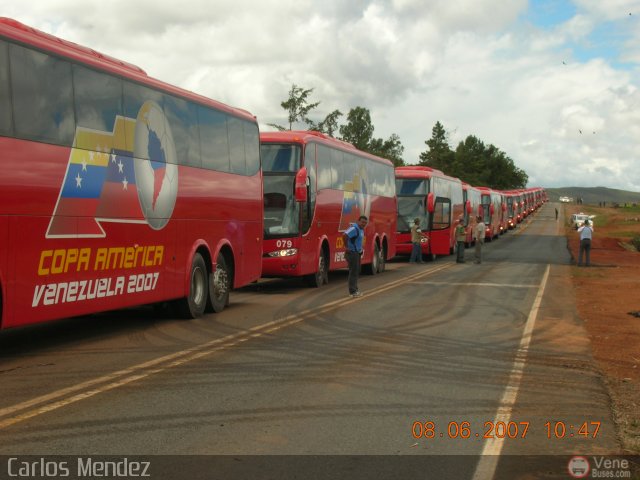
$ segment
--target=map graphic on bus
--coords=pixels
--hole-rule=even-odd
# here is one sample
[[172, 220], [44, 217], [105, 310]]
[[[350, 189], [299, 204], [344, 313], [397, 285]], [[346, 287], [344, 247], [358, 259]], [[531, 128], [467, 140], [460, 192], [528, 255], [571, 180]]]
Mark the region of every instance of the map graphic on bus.
[[[100, 222], [137, 223], [147, 223], [152, 228], [158, 230], [164, 227], [171, 217], [177, 196], [178, 180], [175, 146], [169, 125], [160, 107], [154, 102], [148, 101], [143, 104], [136, 119], [116, 117], [113, 132], [104, 132], [78, 127], [70, 154], [66, 172], [45, 238], [101, 238], [106, 236]], [[127, 146], [127, 139], [134, 139], [134, 150]]]

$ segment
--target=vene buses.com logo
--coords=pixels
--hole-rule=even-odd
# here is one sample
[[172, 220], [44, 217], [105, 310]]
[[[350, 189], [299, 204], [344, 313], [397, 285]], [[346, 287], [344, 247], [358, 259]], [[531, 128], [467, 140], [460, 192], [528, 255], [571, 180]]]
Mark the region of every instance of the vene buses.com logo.
[[[78, 127], [67, 165], [67, 169], [46, 235], [47, 238], [101, 238], [106, 236], [101, 224], [105, 222], [120, 223], [145, 223], [155, 230], [162, 229], [169, 221], [174, 210], [178, 189], [178, 171], [175, 146], [170, 126], [161, 108], [154, 101], [147, 101], [141, 106], [136, 119], [116, 117], [112, 133]], [[134, 139], [133, 145], [127, 144], [127, 140]]]
[[568, 465], [568, 471], [570, 475], [574, 478], [584, 478], [588, 475], [590, 470], [590, 466], [587, 458], [580, 456], [574, 456], [569, 460]]

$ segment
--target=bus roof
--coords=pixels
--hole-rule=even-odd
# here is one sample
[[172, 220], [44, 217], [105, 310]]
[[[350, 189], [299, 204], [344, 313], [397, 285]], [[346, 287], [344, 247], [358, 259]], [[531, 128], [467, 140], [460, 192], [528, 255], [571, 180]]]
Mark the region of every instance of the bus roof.
[[0, 17], [0, 36], [14, 41], [76, 62], [85, 65], [142, 83], [146, 85], [155, 87], [164, 91], [208, 105], [218, 109], [255, 122], [255, 116], [245, 110], [236, 108], [189, 91], [148, 76], [144, 70], [137, 66], [110, 56], [89, 48], [44, 32], [7, 17]]
[[306, 144], [310, 142], [315, 142], [341, 149], [345, 151], [358, 152], [358, 154], [377, 161], [393, 165], [391, 161], [387, 159], [373, 155], [358, 149], [352, 144], [342, 140], [334, 138], [321, 132], [310, 130], [285, 130], [283, 131], [260, 132], [260, 141], [266, 143], [297, 143]]
[[436, 177], [449, 179], [453, 181], [462, 183], [460, 179], [447, 175], [441, 171], [427, 166], [412, 165], [410, 166], [406, 166], [396, 167], [395, 171], [397, 178], [429, 178]]

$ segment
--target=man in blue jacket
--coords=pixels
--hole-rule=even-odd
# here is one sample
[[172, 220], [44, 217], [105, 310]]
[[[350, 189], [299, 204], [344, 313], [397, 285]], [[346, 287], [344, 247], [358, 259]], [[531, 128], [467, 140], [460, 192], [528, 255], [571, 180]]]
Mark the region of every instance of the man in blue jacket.
[[362, 295], [358, 288], [358, 279], [360, 271], [362, 251], [362, 243], [364, 236], [364, 228], [367, 226], [368, 218], [362, 214], [359, 218], [357, 223], [350, 225], [343, 234], [346, 250], [345, 254], [349, 269], [349, 277], [348, 281], [349, 293], [351, 297], [360, 297]]

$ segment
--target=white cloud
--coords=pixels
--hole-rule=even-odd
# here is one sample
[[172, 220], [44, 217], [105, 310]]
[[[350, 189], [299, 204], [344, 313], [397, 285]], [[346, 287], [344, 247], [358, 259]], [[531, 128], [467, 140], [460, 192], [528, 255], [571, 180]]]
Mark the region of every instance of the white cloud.
[[[371, 0], [315, 2], [311, 0], [184, 0], [180, 2], [135, 1], [55, 0], [28, 3], [4, 0], [1, 14], [138, 65], [152, 76], [252, 112], [262, 124], [284, 123], [285, 113], [280, 106], [292, 84], [314, 89], [311, 101], [320, 101], [317, 120], [337, 108], [345, 113], [355, 105], [370, 109], [377, 138], [397, 133], [405, 147], [405, 160], [416, 163], [437, 120], [448, 129], [453, 147], [470, 134], [505, 151], [529, 176], [532, 184], [555, 186], [574, 184], [640, 190], [640, 175], [632, 172], [640, 160], [640, 74], [640, 0], [575, 0], [577, 15], [553, 28], [540, 29], [526, 21], [525, 13], [530, 6], [526, 0]], [[591, 34], [606, 21], [617, 28], [621, 38], [619, 57], [593, 59], [584, 63], [575, 59], [573, 45], [588, 45]], [[617, 61], [633, 62], [637, 68], [615, 69]]]

